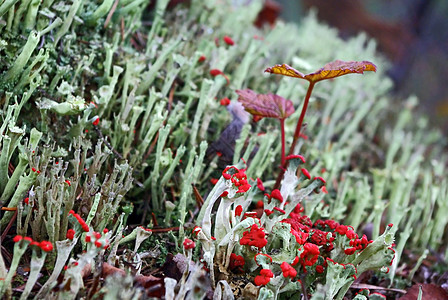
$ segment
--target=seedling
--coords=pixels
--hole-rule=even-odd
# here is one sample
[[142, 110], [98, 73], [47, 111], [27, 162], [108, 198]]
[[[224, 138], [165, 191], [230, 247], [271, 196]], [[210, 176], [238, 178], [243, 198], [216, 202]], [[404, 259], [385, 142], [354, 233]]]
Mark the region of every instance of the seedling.
[[[347, 62], [339, 60], [337, 60], [327, 64], [322, 68], [312, 73], [306, 74], [306, 75], [286, 64], [278, 65], [267, 68], [265, 72], [298, 78], [307, 80], [309, 83], [308, 89], [306, 94], [299, 119], [297, 123], [291, 146], [290, 145], [289, 155], [294, 153], [296, 143], [300, 136], [302, 125], [307, 109], [310, 97], [314, 87], [317, 82], [342, 76], [348, 74], [356, 73], [361, 74], [365, 71], [376, 71], [376, 66], [372, 63], [368, 61], [360, 61], [362, 62], [352, 61]], [[287, 167], [287, 161], [282, 160], [282, 167], [280, 173], [277, 178], [274, 188], [279, 188], [281, 180]], [[284, 143], [284, 140], [282, 136], [282, 147]]]

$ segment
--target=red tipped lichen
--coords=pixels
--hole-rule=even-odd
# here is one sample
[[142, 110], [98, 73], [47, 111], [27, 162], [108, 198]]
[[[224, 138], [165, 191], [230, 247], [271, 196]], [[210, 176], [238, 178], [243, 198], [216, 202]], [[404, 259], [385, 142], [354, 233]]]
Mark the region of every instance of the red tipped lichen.
[[183, 243], [183, 245], [186, 250], [193, 249], [195, 246], [194, 240], [193, 242], [191, 239], [186, 238]]
[[233, 39], [226, 35], [226, 36], [223, 37], [223, 39], [226, 44], [230, 46], [233, 46], [235, 44], [233, 40]]

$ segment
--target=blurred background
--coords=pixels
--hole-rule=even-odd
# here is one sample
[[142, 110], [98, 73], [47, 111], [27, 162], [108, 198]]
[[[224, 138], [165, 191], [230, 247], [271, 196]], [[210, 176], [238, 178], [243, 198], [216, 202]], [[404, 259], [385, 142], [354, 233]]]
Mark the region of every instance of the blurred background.
[[395, 83], [394, 93], [399, 97], [403, 98], [413, 94], [419, 97], [421, 110], [428, 114], [432, 124], [443, 129], [448, 134], [448, 1], [444, 0], [340, 0], [336, 1], [320, 0], [266, 0], [261, 19], [265, 21], [280, 18], [286, 21], [299, 23], [310, 9], [316, 9], [318, 17], [321, 21], [339, 29], [341, 37], [346, 38], [356, 35], [360, 32], [365, 32], [378, 41], [378, 49], [390, 60], [392, 67], [388, 73]]

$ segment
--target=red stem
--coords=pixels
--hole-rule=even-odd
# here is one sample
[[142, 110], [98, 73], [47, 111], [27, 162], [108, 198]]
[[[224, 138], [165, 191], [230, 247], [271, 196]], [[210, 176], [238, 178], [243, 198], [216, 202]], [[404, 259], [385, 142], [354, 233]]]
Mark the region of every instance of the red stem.
[[298, 121], [294, 135], [293, 141], [290, 148], [289, 155], [293, 154], [297, 140], [299, 139], [304, 117], [306, 113], [310, 97], [315, 84], [315, 82], [310, 82], [304, 101], [304, 103], [302, 109], [301, 114]]
[[285, 119], [280, 119], [281, 131], [281, 147], [282, 145], [281, 154], [281, 166], [284, 166], [285, 164]]
[[[299, 139], [304, 117], [306, 113], [310, 97], [315, 84], [315, 82], [310, 82], [304, 101], [304, 103], [302, 109], [301, 114], [298, 121], [291, 146], [289, 151], [289, 155], [293, 155], [297, 141]], [[280, 186], [281, 181], [287, 168], [288, 163], [289, 162], [284, 160], [284, 153], [282, 148], [282, 167], [278, 176], [276, 182], [274, 186], [274, 189], [278, 189]], [[282, 135], [282, 142], [283, 142], [282, 146], [283, 148], [284, 140]], [[282, 131], [282, 134], [284, 134], [284, 131]]]

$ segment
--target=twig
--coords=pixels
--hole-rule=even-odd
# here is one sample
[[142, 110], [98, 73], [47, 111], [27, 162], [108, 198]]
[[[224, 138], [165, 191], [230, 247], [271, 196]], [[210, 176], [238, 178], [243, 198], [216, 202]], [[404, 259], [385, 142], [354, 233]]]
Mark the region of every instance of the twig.
[[405, 294], [408, 292], [405, 290], [393, 288], [389, 288], [378, 286], [367, 284], [357, 283], [353, 283], [350, 287], [350, 288], [357, 289], [372, 289], [390, 291], [396, 292], [400, 293]]
[[119, 1], [120, 0], [115, 0], [115, 1], [112, 7], [107, 16], [104, 24], [104, 28], [106, 28], [108, 25], [118, 5]]
[[14, 214], [8, 224], [3, 233], [1, 237], [1, 241], [3, 241], [8, 233], [12, 225], [16, 219], [18, 214], [18, 210], [16, 209]]
[[121, 159], [124, 160], [124, 157], [112, 147], [112, 146], [104, 137], [104, 136], [101, 131], [98, 127], [94, 125], [94, 128], [100, 137], [104, 142], [107, 147], [117, 156]]

